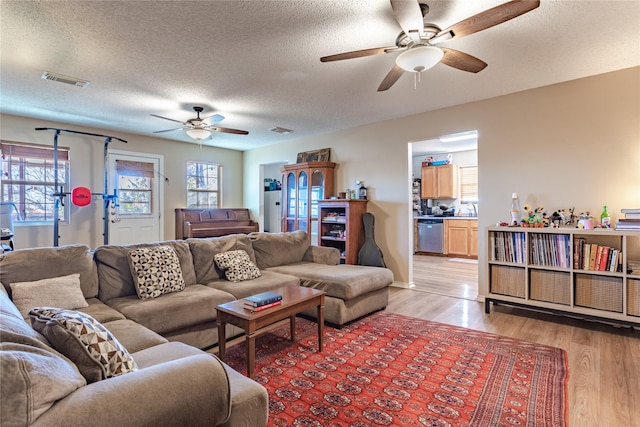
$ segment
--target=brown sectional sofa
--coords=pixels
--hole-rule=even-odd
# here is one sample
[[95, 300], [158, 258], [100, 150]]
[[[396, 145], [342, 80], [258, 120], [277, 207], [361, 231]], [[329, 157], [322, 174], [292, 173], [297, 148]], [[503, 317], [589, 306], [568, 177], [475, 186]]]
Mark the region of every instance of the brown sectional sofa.
[[[393, 280], [391, 271], [383, 268], [340, 265], [337, 249], [310, 246], [305, 232], [288, 233], [255, 233], [206, 239], [193, 239], [121, 246], [109, 245], [96, 248], [92, 254], [85, 245], [74, 245], [58, 248], [40, 248], [15, 251], [0, 256], [0, 317], [0, 341], [2, 360], [0, 409], [2, 425], [187, 425], [262, 426], [267, 422], [267, 392], [259, 384], [241, 375], [210, 354], [201, 351], [217, 344], [216, 305], [291, 284], [314, 287], [325, 291], [325, 320], [340, 325], [385, 307], [388, 301], [388, 288]], [[8, 375], [20, 360], [31, 360], [32, 352], [47, 352], [60, 366], [60, 373], [73, 368], [72, 363], [56, 351], [24, 321], [10, 298], [12, 283], [64, 276], [79, 272], [82, 292], [88, 306], [79, 310], [92, 316], [106, 327], [131, 354], [140, 369], [134, 372], [54, 393], [43, 393], [36, 377], [19, 380]], [[170, 246], [177, 254], [185, 284], [184, 290], [149, 299], [138, 299], [127, 257], [129, 250], [155, 246]], [[261, 270], [261, 277], [236, 283], [228, 281], [212, 260], [217, 253], [243, 249]], [[237, 335], [240, 331], [228, 324], [227, 336]], [[39, 407], [33, 407], [34, 396], [40, 401]], [[36, 362], [32, 370], [37, 373], [38, 367]], [[316, 316], [314, 309], [306, 314]]]

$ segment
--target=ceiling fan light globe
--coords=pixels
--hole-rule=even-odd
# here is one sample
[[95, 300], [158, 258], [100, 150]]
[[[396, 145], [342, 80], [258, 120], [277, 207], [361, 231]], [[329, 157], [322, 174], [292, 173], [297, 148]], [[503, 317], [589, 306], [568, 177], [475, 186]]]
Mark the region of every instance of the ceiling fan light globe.
[[398, 66], [406, 71], [413, 72], [421, 72], [431, 68], [441, 61], [444, 55], [444, 51], [438, 47], [430, 46], [417, 46], [400, 53], [396, 58], [396, 63]]
[[212, 134], [209, 130], [197, 128], [192, 128], [194, 129], [190, 129], [186, 130], [187, 135], [193, 139], [199, 141], [203, 140], [207, 138]]

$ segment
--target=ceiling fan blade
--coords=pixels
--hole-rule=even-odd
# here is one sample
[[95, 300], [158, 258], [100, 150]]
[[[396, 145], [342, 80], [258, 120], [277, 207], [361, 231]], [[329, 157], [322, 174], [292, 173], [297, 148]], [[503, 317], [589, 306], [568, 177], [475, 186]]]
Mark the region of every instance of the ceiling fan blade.
[[164, 130], [151, 132], [154, 133], [161, 133], [173, 131], [178, 130], [185, 129], [182, 127], [177, 128], [170, 129]]
[[205, 117], [201, 119], [202, 121], [206, 120], [211, 119], [210, 122], [212, 123], [216, 123], [221, 121], [225, 119], [225, 117], [219, 114], [213, 114], [213, 115]]
[[236, 134], [247, 135], [250, 133], [247, 131], [228, 128], [225, 128], [213, 126], [209, 126], [204, 128], [207, 129], [212, 130], [218, 132]]
[[320, 58], [320, 62], [328, 62], [356, 58], [369, 56], [376, 55], [389, 52], [394, 50], [398, 50], [398, 46], [390, 46], [388, 47], [383, 47], [373, 48], [343, 53], [327, 56]]
[[178, 120], [165, 117], [154, 114], [150, 114], [151, 116], [156, 117], [162, 119], [171, 121], [183, 124], [184, 125], [187, 123]]
[[397, 65], [395, 65], [386, 76], [381, 83], [377, 91], [379, 92], [388, 90], [400, 77], [404, 72], [402, 68]]
[[540, 5], [540, 0], [514, 0], [482, 12], [466, 19], [442, 31], [435, 36], [433, 40], [439, 39], [445, 35], [447, 39], [463, 37], [489, 28], [515, 18], [536, 8]]
[[417, 0], [413, 0], [409, 1], [405, 0], [390, 0], [394, 15], [398, 23], [406, 35], [410, 37], [417, 42], [424, 33], [424, 22], [421, 10]]
[[447, 48], [442, 48], [444, 55], [441, 61], [444, 64], [460, 70], [475, 73], [482, 71], [487, 65], [487, 63], [471, 55], [460, 51]]

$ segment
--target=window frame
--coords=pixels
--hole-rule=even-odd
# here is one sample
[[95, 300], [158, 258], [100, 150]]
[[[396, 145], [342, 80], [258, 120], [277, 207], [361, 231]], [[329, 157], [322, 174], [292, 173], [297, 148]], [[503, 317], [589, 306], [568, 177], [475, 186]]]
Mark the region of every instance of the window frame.
[[477, 204], [479, 200], [478, 193], [478, 166], [461, 166], [459, 169], [459, 190], [460, 204], [470, 203]]
[[[14, 202], [18, 212], [14, 211], [12, 220], [15, 226], [32, 226], [53, 225], [54, 219], [54, 209], [57, 199], [51, 195], [57, 193], [60, 189], [55, 187], [55, 179], [54, 148], [49, 145], [0, 140], [1, 161], [0, 198], [4, 201]], [[70, 148], [58, 146], [58, 186], [64, 190], [70, 188], [70, 169], [71, 157]], [[44, 187], [44, 200], [40, 202], [44, 207], [44, 219], [30, 220], [28, 215], [29, 201], [26, 193], [29, 187]], [[70, 224], [70, 203], [64, 203], [59, 206], [59, 222]], [[39, 180], [35, 179], [28, 179], [28, 168], [40, 168], [43, 178]], [[18, 166], [20, 179], [14, 179], [12, 168]], [[20, 186], [16, 194], [12, 191], [11, 186]], [[48, 207], [52, 207], [49, 212]]]
[[[186, 163], [185, 185], [186, 189], [186, 204], [187, 208], [194, 208], [211, 209], [220, 208], [222, 205], [222, 164], [212, 162], [188, 161]], [[211, 176], [206, 175], [190, 174], [190, 165], [203, 165], [208, 169], [214, 166], [215, 170], [215, 189], [203, 188], [190, 188], [190, 178], [201, 179], [211, 179]], [[215, 206], [210, 204], [190, 204], [190, 196], [196, 194], [194, 195], [209, 195], [214, 194], [216, 199]], [[196, 196], [197, 200], [201, 197]]]

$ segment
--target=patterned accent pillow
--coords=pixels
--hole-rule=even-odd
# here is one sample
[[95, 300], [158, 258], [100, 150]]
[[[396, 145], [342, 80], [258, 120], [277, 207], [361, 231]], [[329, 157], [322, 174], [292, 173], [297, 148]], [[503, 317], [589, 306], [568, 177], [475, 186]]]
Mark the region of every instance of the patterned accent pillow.
[[163, 294], [182, 291], [185, 287], [185, 283], [180, 265], [179, 259], [175, 251], [170, 246], [158, 246], [131, 250], [128, 254], [128, 259], [132, 274], [137, 294], [140, 299], [147, 299], [159, 297]]
[[257, 267], [250, 259], [246, 251], [242, 250], [237, 250], [215, 254], [214, 259], [218, 267], [224, 271], [228, 281], [236, 282], [253, 279], [261, 276], [260, 270]]
[[130, 354], [108, 330], [99, 322], [89, 315], [79, 311], [47, 307], [38, 307], [30, 310], [32, 327], [46, 337], [53, 347], [72, 361], [77, 367], [88, 383], [128, 373], [138, 369], [137, 365]]

